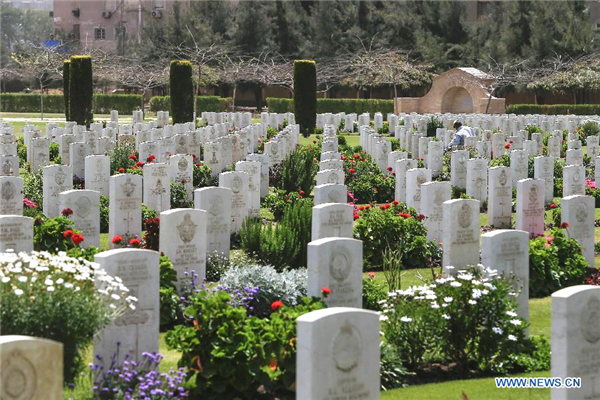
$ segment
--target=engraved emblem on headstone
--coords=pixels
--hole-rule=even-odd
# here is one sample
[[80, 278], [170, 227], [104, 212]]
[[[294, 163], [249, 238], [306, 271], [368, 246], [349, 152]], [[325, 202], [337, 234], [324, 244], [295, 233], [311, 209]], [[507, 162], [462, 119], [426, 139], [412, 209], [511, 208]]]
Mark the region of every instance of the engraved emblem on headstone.
[[537, 202], [539, 194], [539, 190], [537, 184], [536, 186], [535, 184], [531, 186], [529, 194], [529, 198], [530, 202], [534, 203]]
[[158, 178], [156, 182], [156, 184], [155, 188], [151, 190], [151, 193], [158, 196], [162, 196], [162, 194], [166, 193], [166, 189], [164, 187], [160, 178]]
[[211, 164], [218, 164], [219, 162], [217, 158], [216, 157], [216, 152], [214, 151], [212, 151], [212, 157], [210, 161]]
[[12, 175], [14, 171], [12, 162], [9, 160], [5, 160], [4, 164], [2, 166], [2, 171], [4, 175]]
[[585, 307], [582, 311], [580, 317], [580, 328], [582, 335], [587, 342], [593, 344], [600, 340], [600, 300], [594, 297], [589, 299]]
[[0, 389], [0, 398], [10, 400], [32, 400], [36, 390], [37, 382], [36, 371], [31, 361], [20, 352], [16, 350], [10, 354], [2, 364], [1, 379], [3, 383]]
[[240, 192], [243, 184], [242, 180], [239, 176], [235, 176], [233, 179], [232, 184], [232, 192], [236, 194]]
[[330, 173], [328, 177], [328, 183], [334, 184], [338, 184], [339, 183], [338, 179], [338, 175], [334, 173]]
[[177, 227], [179, 234], [180, 238], [184, 243], [188, 243], [192, 241], [195, 235], [197, 226], [191, 219], [191, 215], [189, 214], [185, 214], [183, 222]]
[[444, 202], [444, 191], [442, 188], [438, 188], [435, 190], [434, 197], [434, 203], [437, 207], [441, 207], [443, 202]]
[[574, 184], [580, 183], [579, 182], [581, 178], [580, 170], [579, 168], [575, 168], [575, 174], [574, 172], [572, 180]]
[[341, 199], [340, 196], [340, 195], [337, 190], [331, 190], [328, 194], [328, 199], [330, 203], [339, 203]]
[[66, 177], [66, 173], [64, 172], [62, 168], [59, 168], [55, 174], [54, 177], [55, 183], [60, 186], [64, 185]]
[[84, 218], [89, 215], [91, 208], [91, 202], [89, 198], [88, 197], [80, 196], [74, 204], [75, 208], [74, 212], [78, 217], [83, 218]]
[[13, 199], [16, 191], [16, 189], [13, 183], [9, 181], [3, 183], [1, 188], [0, 190], [2, 199], [6, 201], [11, 200]]
[[278, 143], [273, 143], [273, 145], [271, 147], [272, 154], [275, 156], [277, 155], [279, 150], [278, 147]]
[[462, 204], [461, 208], [458, 214], [458, 221], [460, 226], [464, 229], [468, 228], [471, 224], [471, 218], [472, 220], [471, 213], [471, 209], [469, 205], [465, 203], [463, 204]]
[[362, 340], [358, 331], [349, 321], [346, 321], [334, 338], [332, 346], [332, 353], [333, 359], [336, 369], [344, 373], [351, 373], [358, 365], [361, 357], [362, 347]]
[[588, 215], [588, 213], [587, 206], [583, 203], [579, 203], [576, 210], [575, 214], [576, 220], [580, 223], [584, 223]]
[[507, 182], [507, 175], [505, 170], [502, 170], [499, 177], [499, 182], [501, 186], [505, 186]]
[[183, 172], [187, 170], [188, 166], [188, 161], [185, 157], [181, 157], [178, 163], [178, 168], [180, 172]]
[[331, 258], [330, 267], [330, 274], [333, 279], [339, 282], [343, 282], [348, 277], [350, 273], [351, 265], [347, 252], [342, 248], [338, 248], [333, 251]]
[[123, 192], [126, 197], [131, 197], [134, 192], [135, 188], [137, 185], [132, 182], [130, 177], [127, 177], [125, 183], [121, 185]]
[[210, 206], [208, 210], [209, 213], [214, 216], [220, 215], [222, 213], [223, 207], [222, 203], [223, 203], [222, 199], [220, 196], [216, 195], [210, 201]]
[[458, 161], [456, 171], [457, 169], [457, 173], [466, 173], [466, 158], [464, 154], [460, 154]]

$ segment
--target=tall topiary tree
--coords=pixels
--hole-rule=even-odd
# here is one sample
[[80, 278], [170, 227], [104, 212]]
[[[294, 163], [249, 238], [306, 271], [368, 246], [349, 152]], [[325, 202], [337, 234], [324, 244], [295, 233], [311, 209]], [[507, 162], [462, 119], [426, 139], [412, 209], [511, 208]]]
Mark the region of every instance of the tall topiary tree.
[[185, 60], [172, 60], [170, 66], [170, 84], [171, 114], [173, 119], [173, 123], [183, 123], [193, 121], [194, 109], [194, 97], [192, 75], [193, 71], [192, 62]]
[[72, 56], [70, 60], [69, 75], [69, 119], [78, 123], [76, 124], [89, 126], [93, 119], [93, 89], [92, 60], [90, 56]]
[[70, 61], [66, 59], [63, 63], [63, 89], [64, 105], [65, 115], [66, 121], [70, 121], [69, 106], [69, 87], [70, 81], [69, 83], [70, 73]]
[[309, 60], [298, 60], [294, 62], [294, 106], [296, 123], [300, 124], [300, 130], [305, 137], [314, 131], [316, 124], [317, 100], [316, 91], [317, 87], [316, 72], [316, 62]]

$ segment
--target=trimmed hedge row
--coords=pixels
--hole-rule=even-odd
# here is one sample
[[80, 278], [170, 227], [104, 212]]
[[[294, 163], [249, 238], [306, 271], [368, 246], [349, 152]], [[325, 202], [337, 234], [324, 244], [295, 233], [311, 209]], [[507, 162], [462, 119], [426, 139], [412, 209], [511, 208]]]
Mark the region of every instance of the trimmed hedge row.
[[[210, 112], [224, 112], [230, 110], [232, 103], [232, 97], [223, 98], [216, 96], [198, 96], [197, 103], [197, 113], [200, 117], [200, 113], [205, 111]], [[150, 111], [156, 112], [159, 111], [168, 111], [171, 109], [170, 96], [153, 96], [150, 101]]]
[[526, 104], [513, 104], [506, 107], [506, 114], [534, 114], [557, 115], [564, 115], [568, 114], [577, 115], [600, 115], [600, 104], [560, 104], [548, 105]]
[[[341, 112], [362, 114], [368, 112], [372, 115], [378, 111], [384, 114], [393, 113], [394, 107], [393, 100], [389, 99], [329, 99], [319, 98], [317, 101], [317, 113], [337, 113]], [[282, 113], [294, 111], [293, 99], [279, 98], [267, 98], [267, 104], [270, 112]]]
[[[94, 113], [103, 114], [107, 114], [112, 110], [116, 110], [125, 115], [130, 114], [141, 105], [141, 95], [123, 94], [95, 94], [93, 97], [93, 107]], [[40, 99], [39, 94], [7, 93], [2, 93], [0, 96], [0, 111], [5, 112], [27, 112], [29, 113], [40, 112]], [[44, 112], [51, 113], [64, 113], [65, 109], [64, 95], [44, 94]]]

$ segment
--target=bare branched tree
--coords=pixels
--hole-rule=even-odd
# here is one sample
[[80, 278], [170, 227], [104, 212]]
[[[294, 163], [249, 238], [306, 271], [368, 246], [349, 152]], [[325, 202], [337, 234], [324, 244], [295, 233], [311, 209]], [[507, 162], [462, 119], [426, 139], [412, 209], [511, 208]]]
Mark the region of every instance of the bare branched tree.
[[19, 44], [19, 52], [11, 55], [13, 61], [19, 68], [13, 73], [18, 73], [19, 75], [36, 83], [40, 89], [40, 117], [42, 120], [44, 116], [43, 99], [43, 95], [44, 89], [51, 81], [60, 76], [59, 71], [62, 67], [64, 56], [61, 52], [61, 47], [51, 47], [28, 42]]
[[147, 92], [157, 87], [168, 84], [168, 65], [163, 61], [159, 60], [155, 62], [151, 61], [143, 61], [139, 59], [133, 59], [129, 57], [120, 57], [117, 63], [116, 77], [121, 85], [135, 89], [141, 92], [142, 97], [141, 102], [141, 109], [144, 113], [145, 103], [145, 96]]

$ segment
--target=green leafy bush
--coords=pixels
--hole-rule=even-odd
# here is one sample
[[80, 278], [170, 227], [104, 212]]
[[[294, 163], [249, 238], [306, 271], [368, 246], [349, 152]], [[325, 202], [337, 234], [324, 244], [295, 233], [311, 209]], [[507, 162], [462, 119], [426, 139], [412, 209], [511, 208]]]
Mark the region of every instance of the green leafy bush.
[[[508, 294], [512, 291], [510, 283], [501, 278], [492, 279], [480, 276], [478, 270], [458, 272], [457, 277], [441, 278], [429, 285], [391, 292], [383, 305], [382, 315], [385, 321], [382, 326], [386, 341], [395, 346], [409, 370], [416, 371], [424, 367], [426, 363], [433, 361], [447, 363], [456, 363], [458, 369], [462, 371], [472, 369], [489, 372], [505, 372], [511, 369], [510, 356], [519, 353], [524, 346], [527, 321], [517, 317], [515, 299]], [[487, 270], [487, 276], [493, 276], [493, 272]]]
[[549, 235], [536, 238], [530, 241], [529, 260], [529, 294], [530, 298], [546, 297], [560, 289], [574, 285], [583, 284], [589, 266], [582, 252], [582, 248], [575, 239], [569, 239], [567, 235], [569, 229], [554, 228]]
[[363, 302], [363, 308], [375, 311], [381, 311], [381, 306], [380, 301], [384, 300], [387, 296], [388, 292], [384, 284], [376, 281], [374, 272], [370, 272], [368, 276], [364, 277], [363, 275], [363, 292], [362, 296]]
[[[93, 94], [93, 112], [97, 114], [107, 114], [112, 110], [116, 110], [122, 114], [131, 114], [141, 103], [141, 95], [127, 94]], [[15, 93], [2, 93], [2, 102], [0, 102], [0, 112], [20, 112], [27, 113], [40, 112], [40, 94]], [[65, 96], [57, 94], [43, 94], [44, 107], [44, 111], [50, 113], [66, 113], [66, 103]]]
[[51, 253], [56, 253], [60, 251], [66, 251], [74, 247], [79, 247], [78, 238], [82, 236], [81, 231], [73, 229], [73, 222], [67, 218], [63, 217], [49, 218], [39, 214], [34, 223], [34, 249], [37, 251], [47, 251]]
[[172, 328], [174, 325], [184, 323], [182, 303], [176, 287], [177, 278], [177, 274], [170, 259], [162, 254], [160, 257], [160, 287], [159, 291], [160, 295], [160, 328], [162, 332]]
[[174, 123], [183, 123], [192, 121], [194, 116], [193, 83], [192, 74], [193, 76], [193, 67], [191, 62], [186, 60], [172, 60], [170, 66], [170, 87], [171, 93], [176, 94], [171, 100], [171, 115]]
[[[357, 99], [353, 98], [337, 99], [329, 99], [319, 98], [317, 101], [317, 113], [340, 113], [340, 112], [361, 114], [368, 112], [373, 116], [376, 112], [380, 112], [384, 114], [393, 113], [394, 109], [393, 99]], [[267, 104], [269, 111], [279, 113], [294, 112], [294, 104], [293, 99], [279, 98], [274, 98], [268, 97]]]
[[401, 256], [401, 264], [405, 269], [414, 268], [425, 268], [438, 262], [437, 244], [426, 241], [426, 229], [421, 221], [423, 217], [417, 214], [413, 208], [407, 208], [405, 204], [395, 201], [391, 203], [378, 206], [360, 206], [358, 213], [355, 217], [354, 232], [354, 238], [358, 239], [363, 241], [363, 256], [365, 269], [381, 268], [386, 249], [397, 250]]
[[38, 212], [42, 212], [43, 198], [43, 178], [41, 173], [30, 173], [22, 175], [23, 181], [23, 196], [33, 202], [38, 206]]
[[316, 63], [311, 60], [295, 60], [293, 69], [294, 89], [294, 109], [296, 122], [300, 127], [300, 132], [306, 137], [313, 132], [316, 126], [317, 102], [317, 82]]
[[[110, 157], [110, 165], [113, 172], [112, 174], [116, 174], [123, 173], [134, 166], [135, 166], [137, 160], [137, 156], [135, 147], [133, 144], [122, 142], [116, 145]], [[135, 160], [130, 156], [135, 156]]]
[[273, 214], [275, 221], [280, 221], [283, 216], [286, 209], [291, 205], [299, 201], [307, 203], [314, 202], [311, 198], [306, 198], [306, 192], [301, 190], [298, 192], [293, 192], [287, 193], [284, 189], [279, 189], [274, 192], [267, 195], [263, 200], [262, 206], [269, 209]]
[[[70, 383], [83, 368], [87, 349], [95, 334], [114, 318], [124, 312], [132, 302], [125, 287], [102, 270], [91, 267], [88, 261], [68, 257], [64, 254], [55, 255], [34, 252], [29, 254], [3, 253], [0, 257], [0, 276], [4, 284], [0, 286], [0, 320], [3, 335], [24, 335], [54, 340], [63, 343], [64, 369], [65, 382]], [[102, 286], [98, 287], [95, 280], [102, 277]]]
[[195, 327], [178, 326], [166, 334], [166, 341], [169, 346], [182, 353], [178, 366], [188, 368], [188, 381], [191, 389], [188, 397], [205, 399], [242, 398], [256, 398], [259, 386], [264, 393], [265, 398], [287, 398], [291, 396], [296, 378], [296, 319], [303, 314], [325, 307], [319, 299], [303, 299], [299, 305], [292, 307], [285, 305], [272, 314], [269, 318], [249, 317], [245, 308], [241, 306], [231, 306], [232, 296], [224, 291], [213, 292], [202, 290], [192, 298], [192, 304], [185, 313], [193, 318]]
[[108, 233], [109, 225], [109, 200], [108, 196], [102, 195], [100, 197], [100, 233]]
[[[231, 97], [206, 96], [197, 96], [197, 115], [199, 115], [203, 112], [225, 112], [231, 109], [232, 99]], [[154, 112], [161, 111], [167, 111], [171, 109], [171, 103], [170, 96], [153, 96], [150, 101], [150, 110]]]
[[179, 183], [172, 182], [170, 186], [171, 200], [170, 198], [171, 209], [180, 208], [193, 208], [193, 201], [189, 198], [185, 187], [183, 184]]
[[193, 167], [193, 185], [194, 189], [202, 188], [209, 186], [218, 186], [218, 177], [212, 178], [211, 175], [211, 168], [205, 164], [201, 163], [195, 163]]
[[318, 159], [321, 153], [318, 145], [309, 145], [305, 146], [299, 146], [290, 154], [284, 159], [280, 166], [280, 173], [281, 179], [276, 182], [278, 189], [283, 189], [288, 193], [302, 191], [306, 193], [311, 193], [314, 187], [316, 174], [319, 168]]
[[359, 204], [364, 204], [373, 202], [384, 203], [394, 200], [395, 182], [395, 178], [385, 175], [376, 163], [372, 161], [370, 155], [362, 151], [352, 152], [346, 151], [342, 153], [342, 159], [344, 162], [345, 182], [349, 191]]
[[563, 115], [567, 114], [578, 115], [596, 115], [600, 114], [600, 104], [555, 104], [549, 105], [527, 104], [512, 104], [506, 107], [506, 114], [534, 114], [557, 115]]
[[246, 288], [258, 288], [258, 291], [249, 303], [252, 309], [252, 314], [262, 317], [268, 317], [273, 311], [270, 304], [278, 300], [289, 306], [295, 306], [299, 303], [301, 298], [307, 296], [307, 273], [306, 269], [289, 270], [278, 272], [272, 266], [254, 265], [245, 265], [247, 266], [234, 267], [227, 270], [221, 278], [219, 284], [232, 290], [242, 291]]
[[92, 64], [92, 60], [90, 56], [73, 56], [70, 58], [69, 77], [69, 115], [72, 121], [76, 121], [80, 125], [84, 125], [88, 126], [93, 120], [93, 87]]
[[287, 267], [292, 268], [305, 267], [307, 254], [306, 249], [311, 237], [312, 202], [299, 201], [287, 208], [280, 223], [276, 225], [264, 225], [261, 220], [251, 219], [246, 219], [242, 226], [240, 233], [242, 249], [266, 264], [274, 266], [276, 270], [281, 271]]
[[441, 120], [434, 116], [433, 116], [428, 119], [427, 124], [427, 137], [436, 137], [436, 132], [437, 128], [444, 128], [443, 122]]

